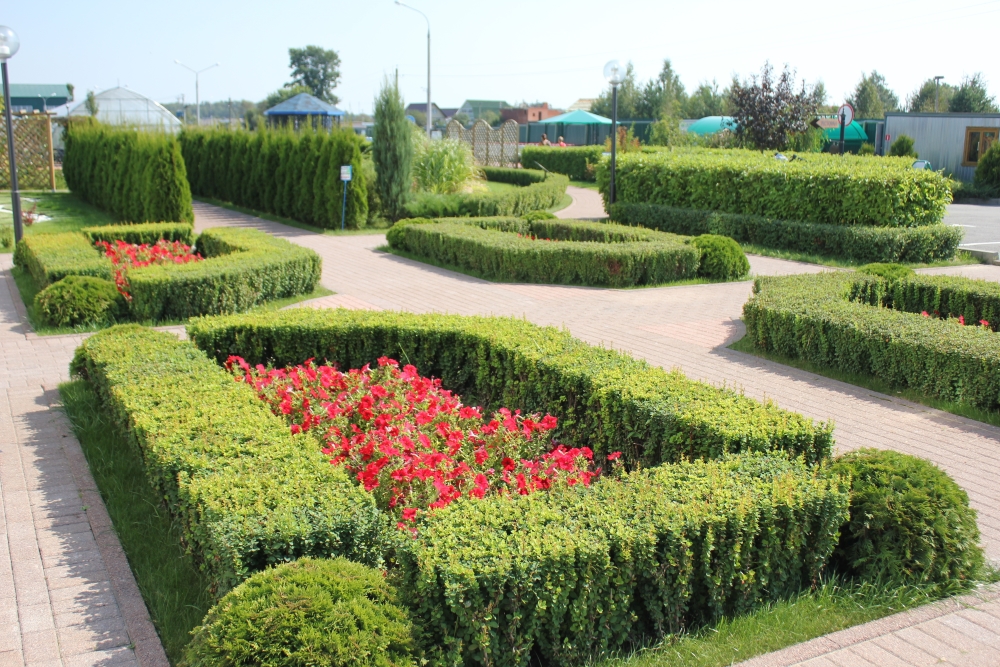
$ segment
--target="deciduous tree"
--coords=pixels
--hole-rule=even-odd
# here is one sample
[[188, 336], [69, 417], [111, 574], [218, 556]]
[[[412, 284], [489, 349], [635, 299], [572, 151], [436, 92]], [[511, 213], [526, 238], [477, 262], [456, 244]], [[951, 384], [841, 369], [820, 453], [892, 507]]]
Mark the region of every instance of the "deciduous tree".
[[289, 48], [289, 65], [292, 70], [292, 81], [287, 86], [295, 85], [304, 86], [310, 90], [311, 94], [331, 104], [335, 104], [340, 100], [332, 93], [340, 78], [340, 59], [336, 51], [324, 49], [314, 45], [310, 45], [303, 48]]
[[807, 90], [804, 81], [798, 93], [794, 89], [794, 73], [786, 66], [776, 81], [773, 75], [773, 67], [766, 62], [759, 75], [752, 75], [746, 83], [734, 79], [730, 99], [737, 138], [743, 145], [764, 150], [778, 150], [787, 147], [793, 136], [808, 131], [810, 121], [815, 114], [817, 105], [811, 91]]
[[965, 113], [995, 113], [999, 112], [994, 96], [989, 96], [986, 87], [986, 83], [981, 73], [977, 73], [970, 77], [966, 77], [950, 99], [949, 108], [950, 112]]

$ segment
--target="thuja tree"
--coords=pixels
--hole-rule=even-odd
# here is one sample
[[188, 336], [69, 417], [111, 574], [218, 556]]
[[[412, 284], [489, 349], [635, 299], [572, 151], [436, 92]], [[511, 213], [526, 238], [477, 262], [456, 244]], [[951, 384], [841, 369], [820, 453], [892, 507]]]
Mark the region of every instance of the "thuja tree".
[[376, 172], [376, 186], [386, 216], [394, 221], [405, 216], [405, 203], [411, 187], [411, 168], [413, 157], [413, 152], [409, 122], [406, 118], [403, 101], [396, 82], [391, 83], [386, 79], [375, 101], [374, 116], [375, 122], [373, 135], [372, 154]]
[[785, 67], [779, 78], [775, 80], [772, 66], [766, 62], [759, 76], [753, 74], [747, 82], [734, 80], [730, 94], [731, 111], [736, 125], [737, 140], [744, 145], [762, 150], [778, 150], [788, 146], [793, 136], [804, 133], [809, 129], [809, 123], [817, 110], [816, 98], [803, 82], [799, 91], [795, 91], [794, 72]]

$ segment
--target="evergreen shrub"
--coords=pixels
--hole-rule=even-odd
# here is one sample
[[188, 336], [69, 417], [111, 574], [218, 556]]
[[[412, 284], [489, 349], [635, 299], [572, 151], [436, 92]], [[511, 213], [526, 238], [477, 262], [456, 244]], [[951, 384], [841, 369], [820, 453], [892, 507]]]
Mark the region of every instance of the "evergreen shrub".
[[836, 551], [835, 562], [843, 571], [866, 580], [906, 584], [931, 585], [947, 589], [959, 589], [979, 575], [984, 563], [975, 511], [969, 507], [967, 494], [943, 471], [927, 460], [896, 452], [864, 449], [846, 454], [833, 462], [831, 471], [851, 480], [850, 518], [841, 529], [842, 536]]
[[522, 169], [484, 166], [480, 168], [487, 181], [507, 183], [520, 186], [524, 186], [544, 181], [546, 178], [546, 174], [543, 170], [526, 168]]
[[372, 152], [376, 175], [376, 185], [384, 215], [394, 221], [407, 216], [405, 206], [412, 187], [412, 166], [414, 149], [412, 139], [411, 122], [406, 118], [403, 100], [397, 83], [392, 83], [386, 78], [375, 101]]
[[585, 181], [594, 181], [596, 165], [600, 162], [604, 150], [602, 146], [558, 147], [526, 146], [522, 149], [521, 158], [521, 165], [527, 169], [543, 169], [549, 172], [566, 175], [572, 180]]
[[202, 624], [192, 632], [194, 638], [185, 650], [184, 667], [313, 667], [410, 667], [414, 664], [412, 632], [408, 615], [399, 605], [396, 592], [380, 571], [343, 559], [315, 559], [307, 557], [257, 573], [229, 592], [210, 610]]
[[962, 228], [938, 224], [915, 227], [878, 227], [863, 225], [850, 226], [780, 220], [761, 216], [682, 208], [652, 204], [618, 202], [611, 207], [611, 220], [682, 235], [716, 234], [727, 236], [741, 243], [749, 243], [775, 249], [791, 250], [865, 262], [906, 262], [921, 263], [954, 257], [963, 236]]
[[93, 123], [69, 123], [66, 133], [63, 172], [70, 190], [86, 201], [129, 222], [159, 222], [166, 221], [193, 222], [194, 218], [185, 164], [177, 138], [170, 134], [153, 132], [139, 132], [134, 129], [114, 127]]
[[750, 268], [749, 262], [740, 246], [732, 239], [724, 236], [705, 234], [692, 238], [690, 243], [699, 249], [701, 257], [697, 273], [701, 276], [716, 280], [730, 281], [743, 279], [748, 275]]
[[423, 217], [434, 218], [447, 217], [522, 216], [532, 211], [542, 210], [556, 206], [563, 200], [569, 180], [563, 175], [548, 175], [545, 180], [501, 192], [478, 192], [467, 194], [438, 195], [429, 193], [421, 193], [408, 202], [405, 207], [407, 218]]
[[315, 131], [307, 126], [298, 132], [287, 129], [236, 131], [221, 129], [186, 129], [179, 135], [184, 158], [188, 166], [192, 192], [196, 195], [213, 198], [325, 228], [340, 228], [344, 182], [340, 180], [341, 165], [352, 165], [352, 179], [347, 185], [346, 226], [350, 228], [365, 227], [368, 219], [368, 183], [362, 163], [361, 146], [363, 139], [349, 130]]
[[35, 295], [34, 304], [44, 321], [51, 326], [62, 327], [93, 324], [105, 324], [127, 315], [127, 308], [123, 298], [112, 281], [96, 277], [69, 275], [43, 289]]
[[[750, 150], [696, 149], [679, 149], [674, 151], [653, 153], [628, 153], [619, 155], [616, 176], [616, 201], [631, 204], [652, 204], [844, 226], [911, 227], [940, 223], [952, 198], [950, 181], [939, 172], [912, 169], [912, 160], [891, 158], [875, 160], [865, 157], [822, 154], [808, 154], [793, 161], [778, 161], [768, 154]], [[598, 183], [606, 202], [610, 168], [605, 160], [598, 167]]]
[[981, 188], [992, 190], [993, 196], [1000, 196], [1000, 141], [994, 141], [988, 150], [981, 156], [975, 171], [974, 181], [975, 185]]

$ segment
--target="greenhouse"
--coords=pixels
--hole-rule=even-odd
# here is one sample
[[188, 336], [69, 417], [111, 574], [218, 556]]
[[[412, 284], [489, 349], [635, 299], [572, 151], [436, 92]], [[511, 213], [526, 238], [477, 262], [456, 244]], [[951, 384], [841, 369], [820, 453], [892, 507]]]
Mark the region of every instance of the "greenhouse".
[[[146, 130], [162, 130], [175, 133], [180, 131], [182, 124], [170, 111], [158, 103], [128, 88], [116, 87], [94, 95], [97, 106], [96, 119], [103, 123], [114, 125], [123, 125]], [[86, 116], [91, 115], [84, 102], [69, 111], [69, 116]]]

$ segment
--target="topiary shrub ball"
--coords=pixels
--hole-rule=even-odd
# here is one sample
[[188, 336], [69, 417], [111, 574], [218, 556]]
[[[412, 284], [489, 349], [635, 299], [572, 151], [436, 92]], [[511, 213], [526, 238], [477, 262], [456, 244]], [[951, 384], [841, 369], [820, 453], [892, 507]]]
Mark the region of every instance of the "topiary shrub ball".
[[181, 665], [185, 667], [328, 667], [409, 667], [413, 666], [411, 626], [406, 612], [395, 603], [396, 594], [380, 571], [343, 559], [319, 559], [303, 558], [256, 574], [226, 594], [208, 613], [201, 626], [195, 629]]
[[35, 308], [47, 324], [58, 327], [110, 323], [125, 313], [127, 305], [113, 282], [95, 276], [67, 276], [45, 288], [36, 295], [34, 301]]
[[859, 267], [856, 271], [866, 274], [881, 277], [891, 281], [909, 277], [914, 275], [914, 271], [909, 267], [905, 265], [893, 263], [873, 263]]
[[930, 585], [942, 588], [958, 588], [979, 574], [984, 563], [975, 511], [969, 507], [967, 494], [945, 473], [927, 460], [897, 452], [863, 449], [841, 456], [831, 464], [832, 473], [851, 476], [850, 520], [841, 527], [841, 538], [834, 556], [834, 564], [844, 572], [867, 580]]
[[745, 254], [736, 241], [729, 237], [710, 234], [705, 234], [693, 238], [690, 242], [701, 251], [701, 259], [698, 271], [699, 276], [716, 280], [738, 280], [746, 277], [750, 270], [750, 266]]
[[994, 195], [1000, 196], [1000, 142], [994, 142], [988, 150], [981, 156], [976, 169], [974, 177], [974, 182], [976, 186], [992, 189]]
[[554, 219], [558, 218], [553, 213], [542, 210], [537, 210], [535, 211], [531, 211], [522, 216], [524, 220], [531, 222]]

